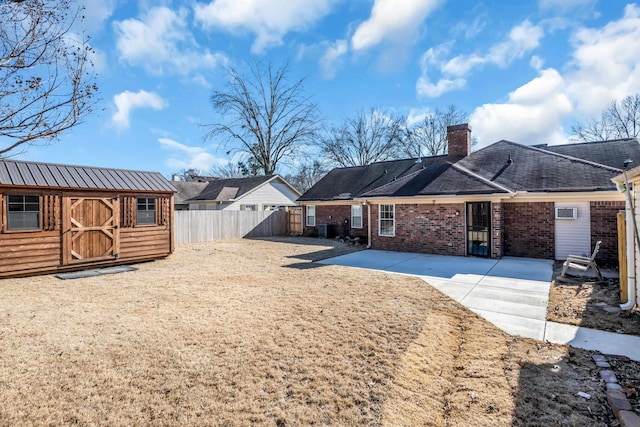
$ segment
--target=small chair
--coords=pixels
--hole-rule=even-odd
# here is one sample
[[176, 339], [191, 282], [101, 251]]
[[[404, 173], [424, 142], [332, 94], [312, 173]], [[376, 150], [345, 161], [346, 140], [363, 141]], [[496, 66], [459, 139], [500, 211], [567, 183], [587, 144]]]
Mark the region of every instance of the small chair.
[[601, 241], [598, 241], [595, 246], [594, 250], [590, 258], [586, 257], [573, 255], [569, 255], [563, 265], [563, 269], [560, 278], [564, 279], [568, 269], [579, 270], [577, 271], [586, 272], [590, 269], [592, 269], [597, 277], [602, 282], [603, 278], [599, 269], [595, 261], [596, 256], [600, 250]]

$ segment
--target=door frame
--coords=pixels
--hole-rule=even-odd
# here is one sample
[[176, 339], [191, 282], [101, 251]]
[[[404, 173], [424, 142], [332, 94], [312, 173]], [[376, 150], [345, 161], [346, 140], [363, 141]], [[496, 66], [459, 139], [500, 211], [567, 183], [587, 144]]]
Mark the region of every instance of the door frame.
[[[487, 258], [491, 258], [492, 252], [492, 239], [491, 235], [492, 231], [492, 216], [491, 201], [481, 201], [479, 202], [465, 202], [465, 253], [469, 256], [475, 256]], [[479, 225], [470, 224], [470, 215], [472, 221], [474, 216], [472, 211], [475, 206], [484, 206], [486, 207], [485, 224]], [[472, 241], [477, 241], [486, 244], [486, 254], [481, 253], [482, 251], [478, 250], [474, 251], [473, 248]], [[486, 233], [486, 238], [481, 240], [477, 238], [480, 236], [477, 234], [472, 238], [471, 233]], [[484, 227], [486, 225], [486, 230], [478, 230], [473, 228]], [[478, 248], [483, 246], [479, 245]]]
[[[66, 265], [118, 259], [119, 253], [119, 245], [120, 201], [118, 195], [110, 194], [99, 195], [82, 193], [62, 193], [62, 264]], [[106, 206], [111, 209], [112, 214], [110, 218], [100, 225], [92, 225], [86, 226], [76, 221], [71, 214], [73, 207], [77, 206], [78, 200], [73, 204], [71, 203], [72, 199], [90, 200], [98, 200]], [[103, 233], [112, 240], [112, 244], [105, 253], [100, 256], [88, 258], [84, 258], [73, 251], [73, 242], [82, 235], [85, 231], [99, 231]]]

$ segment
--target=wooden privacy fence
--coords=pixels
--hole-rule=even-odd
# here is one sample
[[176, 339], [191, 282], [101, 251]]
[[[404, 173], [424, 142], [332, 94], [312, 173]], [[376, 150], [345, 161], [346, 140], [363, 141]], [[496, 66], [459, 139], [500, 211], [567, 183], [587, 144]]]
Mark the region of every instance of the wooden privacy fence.
[[175, 211], [174, 226], [174, 237], [177, 244], [250, 237], [267, 237], [287, 234], [287, 212], [283, 211], [232, 211], [224, 210], [216, 211], [212, 210], [192, 211], [187, 210], [183, 211]]

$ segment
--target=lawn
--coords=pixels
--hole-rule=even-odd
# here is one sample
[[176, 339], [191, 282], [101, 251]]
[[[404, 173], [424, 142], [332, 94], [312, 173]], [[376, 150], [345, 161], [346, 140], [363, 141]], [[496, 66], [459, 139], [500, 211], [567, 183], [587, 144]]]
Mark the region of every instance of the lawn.
[[[242, 240], [181, 245], [168, 259], [137, 265], [139, 271], [66, 281], [50, 276], [0, 280], [0, 425], [260, 425], [283, 426], [321, 425], [546, 426], [605, 426], [614, 423], [589, 353], [541, 342], [509, 336], [417, 278], [316, 264], [311, 261], [349, 249], [339, 242], [292, 238], [278, 241]], [[591, 394], [590, 401], [576, 395], [579, 391]]]

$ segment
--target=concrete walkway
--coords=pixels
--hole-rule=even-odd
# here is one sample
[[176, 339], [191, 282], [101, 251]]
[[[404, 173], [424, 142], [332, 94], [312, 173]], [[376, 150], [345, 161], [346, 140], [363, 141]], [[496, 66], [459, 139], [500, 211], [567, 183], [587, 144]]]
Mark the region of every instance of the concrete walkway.
[[623, 355], [640, 362], [640, 337], [613, 333], [547, 321], [546, 316], [552, 273], [553, 261], [537, 259], [506, 257], [499, 260], [372, 250], [365, 250], [320, 261], [321, 264], [356, 267], [417, 276], [503, 330], [509, 334], [599, 351], [605, 354]]

